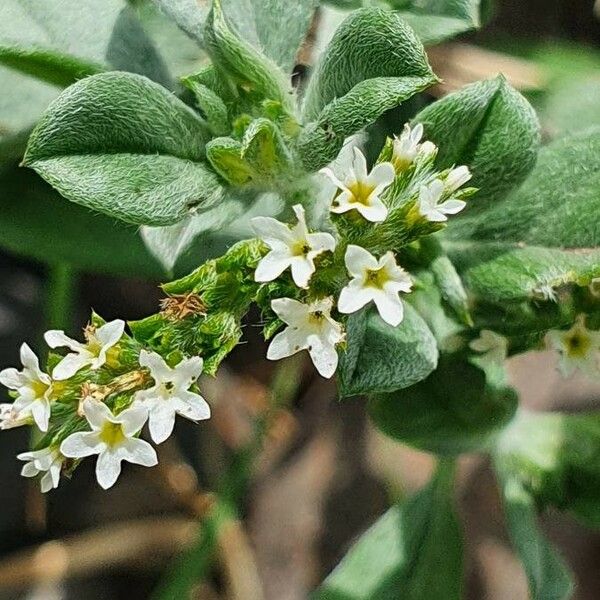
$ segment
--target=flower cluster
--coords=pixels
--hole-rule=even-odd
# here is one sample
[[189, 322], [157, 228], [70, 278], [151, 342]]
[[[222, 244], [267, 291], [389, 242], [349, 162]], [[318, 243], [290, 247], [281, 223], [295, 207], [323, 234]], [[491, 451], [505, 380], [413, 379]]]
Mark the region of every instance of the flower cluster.
[[[15, 402], [0, 405], [0, 429], [33, 424], [44, 434], [33, 450], [17, 456], [26, 463], [21, 473], [27, 477], [40, 476], [43, 492], [56, 487], [62, 474], [69, 475], [83, 458], [96, 455], [96, 477], [103, 489], [112, 486], [120, 474], [122, 461], [149, 467], [158, 462], [153, 446], [139, 436], [146, 425], [150, 440], [159, 445], [172, 434], [177, 414], [194, 422], [210, 418], [210, 407], [195, 388], [201, 372], [212, 374], [241, 337], [242, 319], [254, 302], [266, 313], [265, 337], [272, 337], [266, 357], [275, 361], [306, 349], [320, 375], [332, 378], [338, 366], [338, 346], [345, 344], [348, 317], [371, 304], [389, 327], [400, 326], [405, 312], [401, 294], [408, 294], [414, 285], [411, 276], [400, 265], [406, 247], [443, 227], [447, 217], [460, 211], [472, 189], [460, 189], [472, 176], [466, 166], [439, 171], [434, 168], [437, 149], [431, 142], [421, 142], [424, 130], [419, 124], [412, 129], [407, 125], [399, 138], [388, 141], [370, 173], [365, 156], [356, 148], [345, 172], [323, 171], [336, 187], [322, 231], [310, 231], [303, 205], [294, 205], [295, 222], [289, 225], [269, 217], [256, 217], [251, 222], [258, 239], [240, 241], [220, 257], [206, 262], [186, 277], [162, 286], [167, 295], [160, 313], [129, 324], [133, 337], [126, 333], [124, 320], [105, 322], [95, 315], [84, 331], [85, 341], [72, 340], [63, 331], [49, 330], [44, 337], [51, 350], [45, 371], [28, 345], [21, 346], [22, 369], [6, 369], [0, 373], [0, 382], [10, 390]], [[55, 348], [68, 350], [58, 355]]]
[[[373, 303], [381, 318], [393, 328], [403, 321], [404, 310], [400, 294], [411, 292], [412, 278], [398, 263], [397, 255], [402, 246], [424, 235], [437, 231], [449, 215], [458, 213], [467, 205], [461, 198], [467, 196], [470, 190], [458, 191], [472, 177], [467, 167], [462, 166], [439, 173], [432, 167], [438, 150], [432, 142], [421, 142], [423, 127], [419, 124], [412, 129], [407, 124], [400, 137], [389, 141], [373, 169], [368, 171], [366, 158], [358, 148], [353, 148], [352, 162], [343, 175], [327, 168], [321, 171], [337, 189], [329, 207], [336, 238], [330, 232], [309, 232], [304, 209], [298, 205], [293, 207], [298, 222], [289, 226], [272, 218], [258, 217], [252, 220], [254, 231], [269, 249], [256, 268], [255, 279], [258, 283], [278, 280], [289, 267], [293, 282], [298, 288], [297, 297], [272, 298], [271, 309], [287, 327], [273, 338], [266, 357], [273, 360], [284, 358], [302, 350], [308, 351], [318, 372], [327, 379], [335, 373], [338, 362], [337, 346], [345, 340], [343, 323], [336, 321], [332, 314], [334, 309], [341, 315], [349, 315]], [[386, 222], [393, 222], [395, 232], [402, 230], [406, 234], [400, 245], [390, 242], [387, 248]], [[318, 269], [327, 274], [318, 278]]]
[[70, 351], [64, 356], [51, 354], [49, 360], [50, 374], [41, 370], [38, 358], [26, 343], [21, 346], [22, 370], [8, 368], [0, 372], [0, 382], [11, 390], [15, 402], [1, 405], [0, 428], [5, 429], [28, 424], [37, 426], [44, 435], [35, 450], [17, 455], [25, 464], [21, 475], [31, 477], [41, 474], [41, 490], [45, 492], [58, 486], [62, 471], [67, 471], [83, 458], [97, 454], [96, 473], [98, 482], [105, 490], [113, 485], [120, 474], [122, 461], [150, 467], [158, 463], [156, 452], [150, 444], [138, 436], [147, 422], [151, 440], [157, 444], [164, 442], [172, 433], [176, 414], [194, 421], [210, 418], [210, 408], [201, 395], [191, 391], [203, 369], [203, 359], [198, 357], [182, 359], [172, 367], [158, 354], [141, 349], [125, 332], [125, 323], [121, 319], [102, 324], [97, 317], [96, 322], [85, 329], [85, 343], [81, 343], [66, 336], [63, 331], [49, 330], [44, 337], [50, 348], [66, 347]]

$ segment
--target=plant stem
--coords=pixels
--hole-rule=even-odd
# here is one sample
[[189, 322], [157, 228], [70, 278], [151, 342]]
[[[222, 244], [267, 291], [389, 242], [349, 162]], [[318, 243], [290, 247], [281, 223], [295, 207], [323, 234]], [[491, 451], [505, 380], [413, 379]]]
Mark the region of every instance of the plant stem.
[[72, 313], [76, 283], [75, 272], [71, 266], [66, 264], [61, 264], [52, 266], [49, 271], [46, 289], [46, 327], [49, 329], [59, 329], [68, 330], [71, 326], [73, 321], [72, 317]]
[[254, 462], [259, 455], [273, 419], [281, 408], [291, 403], [295, 397], [301, 380], [301, 370], [303, 362], [300, 356], [295, 356], [279, 363], [272, 380], [267, 409], [254, 421], [253, 434], [249, 442], [236, 452], [221, 480], [215, 503], [204, 518], [200, 520], [197, 542], [179, 557], [152, 595], [153, 600], [170, 600], [174, 598], [187, 598], [192, 588], [206, 577], [214, 562], [224, 525], [232, 523], [238, 519], [238, 507], [249, 487]]

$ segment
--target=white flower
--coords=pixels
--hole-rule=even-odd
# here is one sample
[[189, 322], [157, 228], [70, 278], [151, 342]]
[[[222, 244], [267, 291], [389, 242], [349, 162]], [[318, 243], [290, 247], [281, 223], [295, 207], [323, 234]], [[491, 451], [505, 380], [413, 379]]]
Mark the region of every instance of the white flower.
[[157, 464], [156, 452], [149, 443], [135, 436], [142, 428], [148, 417], [148, 410], [142, 406], [132, 406], [115, 416], [105, 404], [87, 398], [83, 403], [83, 411], [92, 431], [73, 433], [62, 442], [60, 450], [64, 456], [72, 458], [83, 458], [97, 453], [96, 476], [101, 488], [108, 489], [115, 483], [121, 471], [121, 461], [125, 461], [149, 467]]
[[451, 170], [446, 177], [444, 184], [446, 192], [452, 193], [460, 188], [472, 178], [472, 174], [467, 166], [459, 166]]
[[395, 180], [395, 171], [393, 165], [388, 162], [379, 163], [372, 170], [370, 174], [367, 173], [367, 166], [365, 156], [358, 148], [354, 148], [354, 159], [349, 173], [343, 181], [337, 178], [331, 169], [326, 168], [319, 171], [331, 179], [331, 181], [342, 191], [334, 198], [330, 211], [336, 213], [343, 213], [355, 209], [367, 220], [373, 222], [382, 222], [387, 218], [388, 209], [380, 198], [381, 193]]
[[31, 414], [27, 411], [18, 412], [14, 410], [14, 405], [11, 403], [0, 403], [0, 430], [5, 430], [29, 424], [31, 423]]
[[578, 369], [589, 376], [596, 378], [600, 375], [600, 331], [589, 330], [585, 325], [585, 315], [580, 315], [572, 327], [568, 331], [552, 330], [548, 332], [547, 339], [551, 346], [560, 353], [559, 369], [566, 378]]
[[474, 339], [469, 343], [469, 347], [474, 351], [480, 354], [478, 360], [501, 365], [506, 359], [508, 352], [508, 340], [503, 336], [490, 330], [482, 329], [478, 338]]
[[62, 467], [65, 458], [60, 452], [58, 448], [53, 448], [49, 447], [37, 451], [33, 451], [22, 453], [17, 456], [17, 459], [28, 462], [22, 467], [21, 475], [27, 477], [34, 477], [41, 473], [44, 473], [40, 481], [41, 491], [45, 493], [58, 486]]
[[433, 143], [429, 141], [425, 141], [420, 145], [419, 149], [418, 154], [425, 157], [430, 157], [438, 153], [438, 147]]
[[399, 296], [399, 292], [409, 292], [412, 286], [412, 282], [408, 274], [398, 265], [392, 252], [388, 252], [378, 260], [366, 250], [356, 245], [348, 245], [345, 256], [345, 262], [348, 272], [353, 278], [346, 287], [342, 289], [338, 303], [338, 310], [342, 313], [349, 314], [355, 312], [373, 300], [382, 319], [393, 326], [399, 325], [403, 318], [404, 311], [402, 302]]
[[[8, 368], [0, 371], [0, 383], [10, 389], [17, 391], [17, 396], [11, 407], [12, 415], [12, 421], [18, 421], [20, 416], [32, 416], [40, 430], [47, 431], [50, 414], [50, 396], [52, 389], [52, 380], [48, 375], [40, 370], [38, 358], [25, 342], [20, 349], [20, 357], [24, 368], [20, 371], [14, 368]], [[8, 428], [15, 425], [7, 425], [1, 428]], [[7, 422], [3, 418], [3, 424]]]
[[118, 319], [107, 323], [97, 328], [87, 328], [86, 333], [87, 342], [83, 344], [66, 336], [63, 331], [51, 330], [45, 333], [44, 337], [50, 348], [67, 347], [73, 351], [65, 356], [56, 366], [52, 373], [53, 378], [57, 380], [69, 379], [78, 371], [87, 366], [96, 370], [106, 363], [108, 351], [117, 344], [123, 334], [125, 325], [124, 321]]
[[272, 341], [268, 349], [267, 356], [268, 360], [277, 360], [294, 354], [302, 350], [308, 350], [315, 367], [323, 377], [330, 378], [335, 372], [338, 362], [338, 357], [335, 346], [344, 339], [343, 327], [333, 319], [330, 314], [333, 304], [332, 298], [321, 299], [310, 304], [305, 304], [291, 298], [281, 298], [271, 301], [271, 307], [281, 320], [288, 325], [285, 330], [277, 334]]
[[255, 281], [260, 282], [266, 282], [274, 280], [290, 266], [294, 284], [305, 289], [315, 269], [314, 259], [320, 254], [326, 251], [333, 251], [336, 244], [332, 234], [320, 232], [310, 234], [306, 224], [304, 207], [296, 204], [293, 208], [299, 222], [291, 228], [271, 217], [256, 217], [251, 220], [252, 226], [256, 234], [272, 249], [259, 263], [255, 272]]
[[429, 221], [434, 222], [442, 222], [447, 221], [447, 215], [459, 213], [467, 205], [464, 201], [452, 198], [440, 204], [444, 190], [444, 184], [441, 180], [436, 179], [427, 186], [421, 186], [418, 201], [418, 205], [419, 213]]
[[159, 445], [172, 434], [176, 413], [193, 421], [197, 421], [210, 418], [211, 412], [209, 406], [202, 396], [188, 391], [190, 387], [201, 374], [203, 366], [203, 358], [195, 357], [183, 360], [174, 368], [170, 368], [158, 354], [141, 350], [139, 361], [141, 366], [149, 369], [155, 383], [151, 388], [139, 391], [134, 395], [134, 401], [140, 403], [147, 408], [149, 415], [149, 429], [152, 440]]

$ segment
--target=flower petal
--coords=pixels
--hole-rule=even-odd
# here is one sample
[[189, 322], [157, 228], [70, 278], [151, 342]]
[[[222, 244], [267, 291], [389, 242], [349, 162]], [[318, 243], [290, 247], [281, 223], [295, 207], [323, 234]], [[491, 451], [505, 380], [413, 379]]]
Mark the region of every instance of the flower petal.
[[65, 335], [64, 331], [60, 330], [49, 330], [44, 335], [44, 339], [50, 348], [67, 347], [76, 352], [84, 348], [84, 345], [75, 340]]
[[255, 217], [251, 219], [251, 225], [256, 235], [262, 239], [269, 246], [276, 246], [281, 242], [288, 244], [293, 243], [294, 239], [291, 231], [287, 225], [271, 217]]
[[197, 355], [183, 360], [175, 367], [172, 380], [177, 387], [188, 389], [199, 377], [201, 375], [203, 368], [203, 359]]
[[39, 429], [43, 432], [47, 432], [51, 412], [50, 403], [44, 397], [33, 402], [30, 408], [33, 419]]
[[373, 300], [373, 294], [371, 289], [363, 287], [357, 279], [351, 281], [348, 285], [341, 290], [340, 296], [338, 302], [338, 309], [340, 313], [349, 314], [356, 312]]
[[316, 269], [313, 260], [307, 257], [299, 256], [293, 259], [291, 263], [291, 272], [294, 283], [299, 287], [304, 289], [308, 287], [309, 282], [312, 275]]
[[72, 434], [63, 441], [60, 447], [60, 452], [65, 456], [71, 458], [82, 458], [102, 452], [106, 445], [100, 439], [97, 432], [78, 432]]
[[336, 248], [336, 243], [335, 239], [331, 234], [324, 232], [317, 232], [315, 233], [311, 233], [307, 235], [307, 240], [313, 252], [320, 253], [326, 251], [332, 251]]
[[387, 323], [395, 327], [399, 325], [403, 319], [404, 313], [403, 304], [397, 294], [391, 293], [387, 293], [384, 291], [379, 291], [375, 293], [373, 299], [381, 318]]
[[450, 199], [438, 205], [438, 210], [444, 214], [456, 214], [462, 211], [466, 207], [466, 202], [456, 199]]
[[368, 183], [373, 185], [381, 191], [390, 185], [395, 180], [395, 169], [391, 162], [383, 162], [374, 166], [374, 167], [367, 179]]
[[288, 298], [279, 298], [271, 301], [271, 308], [283, 322], [289, 325], [294, 325], [303, 324], [307, 322], [310, 310], [307, 305], [294, 299]]
[[131, 406], [114, 417], [113, 422], [121, 423], [124, 434], [129, 437], [139, 432], [143, 427], [148, 418], [148, 409], [139, 403]]
[[60, 381], [69, 379], [75, 375], [81, 369], [89, 365], [91, 360], [89, 356], [84, 353], [70, 353], [65, 356], [54, 368], [52, 372], [52, 377], [56, 380]]
[[129, 438], [123, 445], [123, 447], [127, 453], [124, 457], [124, 459], [131, 463], [149, 467], [155, 466], [158, 462], [156, 451], [154, 449], [149, 443], [144, 440], [137, 438]]
[[378, 261], [372, 254], [365, 249], [357, 245], [350, 244], [347, 248], [344, 259], [348, 273], [354, 277], [361, 278], [364, 276], [364, 271], [368, 269], [376, 269], [378, 266]]
[[354, 147], [353, 152], [352, 169], [354, 173], [355, 177], [357, 181], [366, 181], [368, 176], [366, 158], [362, 152], [358, 147]]
[[113, 423], [118, 422], [110, 409], [102, 402], [88, 398], [83, 403], [83, 411], [87, 419], [93, 430], [100, 430], [105, 424], [108, 421]]
[[315, 367], [321, 376], [325, 378], [331, 378], [334, 374], [337, 368], [338, 362], [338, 355], [335, 347], [327, 343], [325, 343], [317, 336], [311, 336], [309, 339], [309, 353]]
[[6, 387], [10, 389], [16, 390], [20, 388], [24, 383], [22, 373], [15, 368], [6, 368], [0, 372], [0, 383]]
[[211, 415], [211, 410], [209, 405], [203, 397], [198, 394], [190, 392], [185, 392], [174, 399], [176, 412], [180, 415], [191, 420], [196, 421], [209, 419]]
[[97, 329], [95, 333], [96, 338], [105, 349], [113, 346], [122, 338], [125, 328], [125, 323], [122, 319], [117, 319], [106, 323]]
[[141, 367], [148, 368], [154, 380], [158, 382], [169, 380], [173, 372], [172, 370], [158, 353], [145, 350], [140, 351], [139, 363]]
[[164, 442], [172, 433], [174, 428], [176, 412], [174, 406], [171, 401], [164, 401], [155, 404], [155, 405], [149, 413], [149, 428], [151, 439], [157, 444]]
[[96, 464], [96, 477], [99, 484], [105, 490], [113, 486], [117, 480], [121, 472], [121, 464], [122, 458], [119, 453], [108, 449], [107, 449], [99, 454]]
[[260, 282], [267, 282], [275, 280], [278, 277], [290, 266], [292, 259], [291, 253], [287, 251], [278, 251], [272, 250], [264, 257], [260, 261], [255, 271], [255, 281]]
[[370, 205], [366, 205], [361, 203], [356, 203], [354, 206], [365, 219], [371, 222], [384, 222], [388, 214], [388, 209], [378, 196], [372, 195], [370, 201]]
[[278, 360], [292, 355], [308, 347], [306, 336], [300, 331], [289, 326], [285, 330], [277, 334], [272, 340], [267, 351], [267, 359], [272, 360]]

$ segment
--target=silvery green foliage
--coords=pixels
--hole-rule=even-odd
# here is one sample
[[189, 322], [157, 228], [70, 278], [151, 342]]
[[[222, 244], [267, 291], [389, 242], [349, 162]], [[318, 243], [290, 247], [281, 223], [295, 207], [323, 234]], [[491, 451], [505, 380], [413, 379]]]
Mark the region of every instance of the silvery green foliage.
[[[526, 415], [505, 378], [504, 359], [547, 344], [557, 352], [563, 373], [578, 366], [595, 377], [600, 350], [599, 131], [584, 128], [540, 148], [540, 124], [530, 104], [502, 77], [474, 83], [433, 103], [422, 93], [437, 80], [422, 46], [479, 26], [490, 4], [473, 0], [390, 0], [375, 8], [353, 0], [335, 2], [351, 11], [330, 40], [300, 93], [290, 82], [295, 57], [313, 17], [314, 1], [214, 0], [207, 12], [188, 0], [155, 0], [202, 49], [209, 58], [176, 85], [129, 7], [112, 0], [96, 15], [84, 1], [68, 15], [73, 28], [94, 21], [93, 34], [65, 45], [55, 18], [67, 4], [56, 0], [3, 4], [0, 43], [1, 78], [14, 77], [16, 71], [41, 79], [38, 106], [24, 116], [0, 103], [0, 118], [11, 114], [7, 135], [0, 139], [0, 184], [13, 195], [23, 195], [23, 210], [6, 209], [0, 241], [11, 249], [55, 263], [68, 261], [82, 268], [155, 275], [161, 271], [126, 225], [143, 226], [143, 239], [166, 270], [181, 270], [185, 258], [189, 274], [165, 284], [162, 311], [136, 322], [99, 358], [93, 336], [104, 324], [96, 314], [83, 342], [67, 342], [90, 361], [59, 385], [49, 378], [63, 358], [51, 351], [35, 392], [51, 405], [47, 432], [32, 453], [23, 454], [25, 476], [43, 475], [44, 489], [57, 485], [66, 466], [60, 448], [75, 458], [83, 457], [76, 443], [86, 429], [109, 445], [137, 438], [143, 417], [137, 398], [166, 399], [170, 375], [179, 368], [195, 381], [201, 370], [211, 375], [243, 337], [243, 324], [252, 306], [258, 307], [272, 360], [307, 349], [318, 371], [329, 376], [337, 369], [340, 397], [367, 395], [371, 420], [386, 436], [440, 456], [440, 469], [427, 489], [394, 508], [369, 530], [316, 593], [316, 598], [357, 600], [370, 598], [460, 599], [463, 543], [452, 505], [453, 460], [465, 451], [490, 455], [498, 473], [511, 537], [529, 578], [533, 599], [567, 599], [572, 587], [567, 567], [536, 526], [537, 508], [558, 507], [597, 527], [600, 522], [598, 475], [600, 440], [597, 415]], [[417, 95], [424, 107], [404, 130], [398, 122], [369, 166], [352, 138], [390, 109]], [[17, 403], [0, 406], [0, 429], [33, 423], [26, 387], [32, 362], [27, 356], [23, 370], [2, 373]], [[180, 385], [166, 423], [155, 425], [155, 439], [163, 440], [176, 413], [200, 421], [209, 411], [190, 408], [192, 390]], [[377, 266], [358, 273], [350, 263], [356, 248], [376, 266], [385, 259], [399, 287], [386, 288]], [[23, 161], [57, 190], [62, 198], [32, 173], [16, 177], [9, 161], [19, 157], [28, 138]], [[151, 449], [138, 443], [128, 459], [148, 466], [156, 460]], [[342, 290], [365, 292], [368, 304], [344, 306]], [[45, 233], [48, 219], [60, 219], [64, 241]], [[47, 84], [69, 86], [50, 103], [29, 137], [26, 129], [58, 92]], [[24, 227], [36, 235], [35, 250], [23, 242]], [[102, 429], [91, 401], [104, 404]], [[113, 481], [114, 465], [98, 477], [103, 484]], [[250, 217], [261, 217], [255, 235], [250, 230]], [[311, 223], [311, 209], [324, 218]], [[279, 211], [282, 221], [264, 219]], [[121, 438], [111, 426], [123, 427]]]

